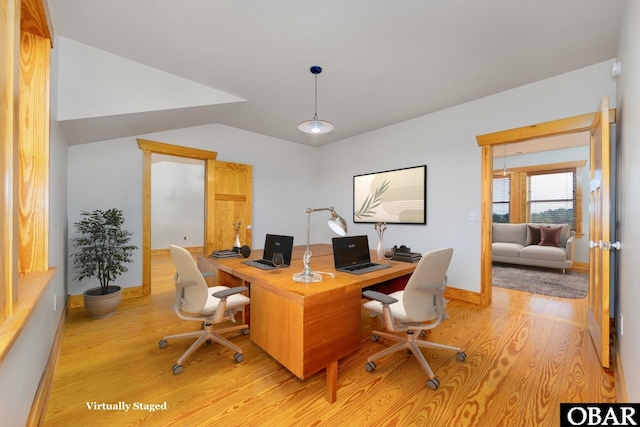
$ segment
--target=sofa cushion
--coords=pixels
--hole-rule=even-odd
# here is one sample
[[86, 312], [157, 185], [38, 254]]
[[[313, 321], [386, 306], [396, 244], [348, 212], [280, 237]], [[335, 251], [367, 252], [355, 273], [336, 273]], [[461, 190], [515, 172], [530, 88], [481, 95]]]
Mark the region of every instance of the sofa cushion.
[[511, 243], [516, 243], [524, 246], [526, 242], [526, 224], [522, 223], [523, 224], [494, 223], [492, 227], [492, 242]]
[[527, 227], [527, 238], [526, 245], [537, 245], [540, 241], [540, 229], [538, 225], [534, 225], [528, 224]]
[[519, 251], [525, 247], [517, 243], [510, 243], [496, 242], [492, 244], [492, 255], [495, 256], [508, 257], [512, 257], [517, 258], [519, 255]]
[[562, 226], [540, 226], [540, 241], [537, 245], [544, 246], [551, 246], [560, 247], [559, 241], [559, 237], [562, 230]]
[[519, 257], [522, 258], [543, 260], [550, 261], [555, 261], [562, 262], [566, 261], [566, 251], [562, 248], [550, 246], [544, 246], [532, 245], [525, 247], [519, 251]]

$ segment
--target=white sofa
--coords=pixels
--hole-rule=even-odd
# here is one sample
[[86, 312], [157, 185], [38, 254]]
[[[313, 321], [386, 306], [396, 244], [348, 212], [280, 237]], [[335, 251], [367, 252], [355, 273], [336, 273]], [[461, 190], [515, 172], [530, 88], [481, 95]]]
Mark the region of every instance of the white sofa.
[[[536, 224], [530, 223], [512, 224], [494, 223], [492, 229], [492, 261], [496, 262], [562, 269], [564, 274], [566, 268], [571, 268], [575, 260], [575, 232], [570, 231], [568, 224], [557, 225], [551, 224]], [[546, 230], [540, 230], [541, 226]], [[560, 231], [556, 230], [560, 226]]]

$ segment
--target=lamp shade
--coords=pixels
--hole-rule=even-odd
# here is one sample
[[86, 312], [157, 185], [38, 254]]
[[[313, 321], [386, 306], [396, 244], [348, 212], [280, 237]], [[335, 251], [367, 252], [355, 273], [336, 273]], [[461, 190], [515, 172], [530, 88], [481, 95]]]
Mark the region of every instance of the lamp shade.
[[341, 236], [345, 236], [347, 231], [347, 225], [345, 220], [341, 217], [334, 212], [336, 211], [332, 211], [332, 217], [328, 220], [328, 224], [331, 229], [337, 234]]
[[331, 132], [334, 128], [333, 124], [327, 121], [315, 119], [302, 122], [298, 125], [298, 129], [303, 132], [313, 134], [321, 134]]

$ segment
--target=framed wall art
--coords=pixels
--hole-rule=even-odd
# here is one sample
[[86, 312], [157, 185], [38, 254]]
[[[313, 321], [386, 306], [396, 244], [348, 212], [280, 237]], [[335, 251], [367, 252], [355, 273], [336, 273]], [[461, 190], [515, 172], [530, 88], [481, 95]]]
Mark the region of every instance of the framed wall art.
[[353, 176], [353, 197], [353, 223], [372, 223], [385, 222], [389, 224], [426, 224], [426, 165]]

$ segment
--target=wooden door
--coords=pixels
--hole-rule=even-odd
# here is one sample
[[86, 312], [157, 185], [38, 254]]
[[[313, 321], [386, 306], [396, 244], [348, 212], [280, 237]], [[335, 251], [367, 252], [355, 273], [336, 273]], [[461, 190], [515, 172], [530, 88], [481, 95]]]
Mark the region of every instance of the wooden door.
[[607, 96], [601, 100], [599, 112], [595, 117], [590, 130], [591, 137], [590, 174], [590, 242], [589, 260], [590, 270], [588, 304], [588, 318], [589, 332], [603, 367], [609, 367], [610, 330], [610, 196], [611, 153], [610, 148], [609, 121], [609, 102]]
[[251, 246], [252, 206], [252, 166], [248, 165], [208, 160], [206, 168], [206, 188], [204, 192], [208, 195], [205, 206], [205, 252], [210, 253], [215, 250], [231, 249], [234, 245], [235, 239], [234, 223], [240, 222], [239, 235], [240, 244]]

